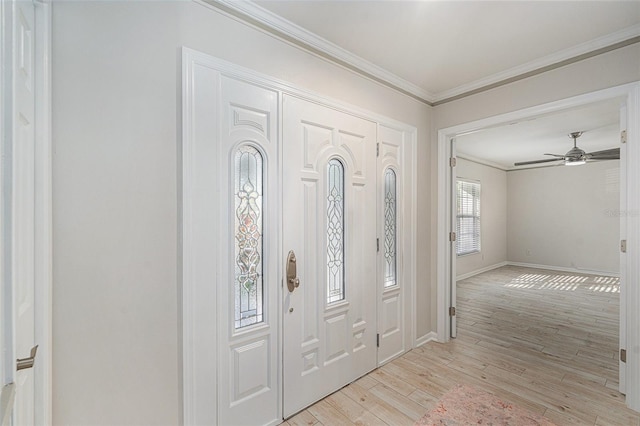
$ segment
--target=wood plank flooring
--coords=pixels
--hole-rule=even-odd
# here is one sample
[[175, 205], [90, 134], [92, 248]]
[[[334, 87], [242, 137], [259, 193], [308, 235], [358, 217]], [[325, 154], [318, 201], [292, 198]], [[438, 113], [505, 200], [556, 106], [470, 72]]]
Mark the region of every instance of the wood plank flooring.
[[619, 286], [616, 278], [507, 266], [457, 282], [458, 338], [446, 344], [430, 342], [383, 366], [289, 419], [283, 425], [411, 425], [425, 413], [434, 407], [439, 398], [456, 385], [465, 383], [489, 391], [506, 400], [545, 416], [558, 425], [640, 425], [640, 414], [625, 407], [624, 396], [618, 392], [618, 350]]

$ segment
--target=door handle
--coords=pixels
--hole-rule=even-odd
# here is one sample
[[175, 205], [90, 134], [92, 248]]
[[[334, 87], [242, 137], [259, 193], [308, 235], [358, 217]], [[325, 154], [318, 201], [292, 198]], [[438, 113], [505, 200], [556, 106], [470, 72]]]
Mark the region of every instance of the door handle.
[[32, 368], [34, 364], [37, 351], [39, 345], [35, 345], [31, 350], [30, 355], [30, 357], [16, 360], [17, 364], [17, 368], [16, 366], [17, 371], [19, 371], [25, 369]]
[[300, 285], [300, 281], [297, 277], [297, 267], [295, 254], [292, 249], [288, 254], [287, 261], [286, 271], [287, 285], [289, 292], [292, 292]]

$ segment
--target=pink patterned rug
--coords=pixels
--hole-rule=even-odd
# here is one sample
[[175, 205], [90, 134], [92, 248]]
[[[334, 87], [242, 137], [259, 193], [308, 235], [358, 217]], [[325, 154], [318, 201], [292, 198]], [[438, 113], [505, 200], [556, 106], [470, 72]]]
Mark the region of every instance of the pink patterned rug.
[[552, 422], [542, 416], [525, 409], [520, 408], [509, 402], [500, 399], [494, 395], [467, 385], [459, 385], [445, 394], [438, 402], [437, 406], [416, 422], [414, 426], [422, 426], [443, 425], [452, 426], [473, 425], [502, 426], [506, 425], [513, 426], [532, 426], [536, 425], [547, 426], [556, 426]]

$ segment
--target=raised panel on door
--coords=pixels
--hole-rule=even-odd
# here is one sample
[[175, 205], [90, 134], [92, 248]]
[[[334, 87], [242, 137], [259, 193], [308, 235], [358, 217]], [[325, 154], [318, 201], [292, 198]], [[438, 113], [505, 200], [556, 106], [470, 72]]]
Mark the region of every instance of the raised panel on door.
[[284, 416], [289, 416], [372, 370], [376, 365], [376, 200], [375, 123], [285, 94], [283, 101], [283, 243], [284, 258], [291, 249], [295, 253], [299, 286], [290, 291], [285, 285], [283, 306], [284, 324]]
[[218, 309], [219, 352], [218, 357], [218, 424], [269, 424], [280, 418], [279, 401], [278, 335], [279, 323], [278, 298], [280, 282], [278, 278], [278, 242], [279, 238], [278, 213], [278, 92], [222, 75], [220, 79], [220, 157], [212, 160], [211, 167], [217, 168], [220, 214]]
[[407, 316], [411, 310], [406, 306], [408, 285], [405, 279], [403, 261], [403, 250], [405, 243], [403, 230], [405, 225], [404, 217], [410, 210], [404, 206], [404, 193], [403, 152], [405, 131], [380, 125], [378, 129], [379, 152], [378, 159], [378, 233], [379, 237], [378, 268], [378, 316], [379, 320], [378, 331], [379, 336], [378, 365], [382, 364], [403, 353], [406, 349], [409, 340], [408, 329], [410, 320]]

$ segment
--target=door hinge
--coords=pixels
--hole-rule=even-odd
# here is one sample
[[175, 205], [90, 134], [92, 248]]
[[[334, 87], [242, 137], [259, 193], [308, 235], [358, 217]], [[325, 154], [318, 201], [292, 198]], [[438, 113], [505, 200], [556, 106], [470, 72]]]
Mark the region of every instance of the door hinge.
[[379, 155], [379, 151], [380, 143], [376, 143], [376, 157], [380, 156]]
[[379, 345], [380, 341], [380, 336], [378, 333], [376, 336], [376, 347], [377, 347], [381, 346]]
[[620, 361], [626, 363], [626, 349], [620, 349]]
[[627, 251], [627, 240], [621, 240], [620, 245], [620, 250], [622, 253], [626, 253]]
[[454, 242], [456, 241], [456, 233], [454, 232], [450, 232], [449, 235], [449, 241]]
[[457, 161], [456, 157], [451, 157], [450, 160], [450, 167], [455, 167], [457, 162]]
[[454, 316], [456, 315], [456, 311], [455, 307], [450, 307], [449, 310], [449, 314], [450, 316]]
[[627, 132], [626, 130], [622, 130], [620, 136], [621, 143], [627, 143]]
[[376, 241], [376, 251], [378, 252], [380, 251], [379, 242], [379, 238], [377, 238]]

